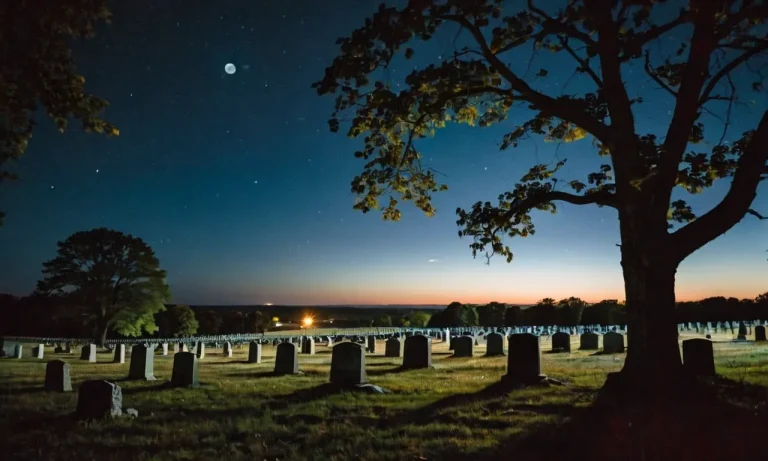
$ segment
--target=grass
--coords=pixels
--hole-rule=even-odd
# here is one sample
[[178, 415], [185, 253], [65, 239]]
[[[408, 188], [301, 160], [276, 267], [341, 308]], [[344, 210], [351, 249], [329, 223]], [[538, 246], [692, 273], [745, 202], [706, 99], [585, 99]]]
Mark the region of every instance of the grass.
[[[506, 368], [506, 357], [484, 358], [484, 346], [475, 347], [475, 358], [452, 358], [444, 342], [433, 342], [433, 370], [399, 371], [400, 359], [383, 358], [384, 341], [377, 343], [377, 353], [366, 356], [369, 381], [390, 391], [387, 395], [331, 391], [327, 385], [332, 350], [318, 344], [316, 356], [299, 355], [303, 375], [275, 377], [270, 374], [274, 366], [274, 347], [264, 346], [262, 364], [246, 364], [247, 347], [235, 348], [233, 358], [224, 358], [219, 350], [209, 348], [200, 366], [200, 389], [173, 389], [165, 386], [171, 375], [172, 357], [155, 356], [155, 382], [121, 381], [127, 374], [128, 364], [113, 364], [109, 353], [99, 353], [96, 365], [78, 360], [76, 353], [64, 359], [72, 365], [73, 393], [42, 392], [46, 360], [24, 359], [1, 359], [0, 366], [0, 448], [3, 459], [67, 460], [274, 460], [359, 460], [508, 459], [582, 459], [584, 454], [600, 459], [663, 459], [671, 453], [664, 444], [682, 445], [685, 437], [693, 438], [694, 447], [675, 455], [679, 459], [717, 459], [721, 450], [735, 460], [750, 446], [749, 431], [765, 436], [767, 420], [768, 346], [754, 343], [716, 343], [716, 365], [723, 399], [716, 405], [703, 404], [701, 408], [673, 409], [648, 427], [664, 428], [674, 440], [666, 441], [627, 426], [626, 415], [597, 406], [596, 399], [607, 373], [620, 370], [625, 355], [597, 355], [579, 350], [575, 337], [571, 354], [542, 353], [542, 368], [548, 376], [564, 381], [564, 385], [511, 390], [500, 389], [498, 383]], [[79, 384], [86, 379], [116, 379], [123, 390], [123, 407], [139, 410], [139, 419], [123, 418], [85, 423], [72, 419]], [[46, 348], [47, 360], [64, 357]], [[542, 341], [542, 350], [549, 350], [549, 342]]]

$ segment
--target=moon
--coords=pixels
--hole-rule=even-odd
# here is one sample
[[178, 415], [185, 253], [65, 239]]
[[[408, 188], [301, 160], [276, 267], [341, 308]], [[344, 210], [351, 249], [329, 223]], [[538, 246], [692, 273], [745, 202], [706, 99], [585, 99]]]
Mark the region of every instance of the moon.
[[225, 72], [230, 75], [235, 73], [236, 72], [236, 68], [234, 64], [230, 63], [227, 63], [224, 68]]

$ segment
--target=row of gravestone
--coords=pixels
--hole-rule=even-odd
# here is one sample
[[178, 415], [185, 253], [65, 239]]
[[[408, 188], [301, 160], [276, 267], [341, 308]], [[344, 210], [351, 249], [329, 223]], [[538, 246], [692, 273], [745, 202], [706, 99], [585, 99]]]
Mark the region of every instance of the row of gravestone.
[[[473, 346], [478, 344], [477, 339], [471, 336], [459, 336], [450, 339], [449, 349], [454, 351], [454, 357], [471, 357], [474, 355]], [[603, 353], [619, 353], [624, 352], [625, 347], [623, 334], [614, 332], [607, 332], [603, 337]], [[504, 336], [499, 333], [491, 333], [485, 336], [486, 348], [486, 356], [492, 356], [505, 355], [504, 348]], [[571, 335], [561, 331], [553, 334], [551, 338], [552, 352], [571, 352]], [[580, 335], [580, 350], [599, 350], [599, 335], [591, 332], [587, 332]]]

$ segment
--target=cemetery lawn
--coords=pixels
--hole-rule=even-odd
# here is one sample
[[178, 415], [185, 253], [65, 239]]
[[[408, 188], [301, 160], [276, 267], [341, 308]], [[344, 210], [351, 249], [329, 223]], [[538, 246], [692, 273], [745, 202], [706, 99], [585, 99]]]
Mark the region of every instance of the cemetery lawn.
[[[722, 342], [715, 345], [717, 373], [722, 376], [708, 384], [720, 397], [655, 413], [649, 422], [596, 397], [608, 373], [621, 369], [625, 354], [593, 355], [593, 351], [577, 351], [579, 341], [574, 337], [571, 354], [542, 353], [542, 371], [564, 384], [508, 391], [498, 384], [506, 369], [506, 357], [484, 358], [485, 346], [475, 347], [475, 358], [452, 358], [444, 342], [433, 342], [433, 370], [399, 371], [400, 359], [383, 358], [384, 342], [379, 340], [376, 354], [367, 354], [368, 381], [391, 391], [387, 395], [329, 390], [330, 349], [318, 343], [316, 356], [298, 355], [303, 376], [272, 376], [275, 348], [265, 345], [263, 364], [246, 364], [247, 347], [235, 347], [233, 358], [223, 358], [220, 349], [208, 348], [200, 367], [200, 389], [168, 388], [173, 356], [155, 356], [155, 382], [125, 381], [129, 364], [112, 364], [112, 355], [100, 351], [96, 365], [78, 360], [78, 355], [54, 354], [52, 348], [46, 348], [46, 360], [2, 358], [0, 365], [0, 456], [5, 460], [301, 460], [354, 460], [612, 459], [765, 459], [764, 441], [768, 435], [768, 344]], [[123, 409], [134, 408], [140, 413], [137, 420], [129, 417], [85, 423], [72, 419], [79, 385], [86, 379], [114, 379], [123, 389]], [[58, 358], [71, 363], [73, 393], [51, 393], [42, 391], [46, 361]], [[542, 341], [542, 351], [549, 349], [548, 341]]]

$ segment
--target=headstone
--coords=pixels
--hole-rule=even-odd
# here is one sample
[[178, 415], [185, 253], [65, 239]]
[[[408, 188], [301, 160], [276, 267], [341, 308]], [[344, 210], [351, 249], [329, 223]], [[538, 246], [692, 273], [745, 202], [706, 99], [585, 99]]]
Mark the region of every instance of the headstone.
[[120, 416], [122, 413], [122, 392], [120, 387], [114, 383], [102, 380], [90, 380], [82, 383], [79, 388], [76, 414], [79, 419], [97, 419]]
[[508, 365], [507, 374], [503, 376], [502, 380], [513, 383], [532, 384], [538, 383], [546, 379], [545, 375], [541, 374], [540, 338], [532, 334], [526, 333], [514, 334], [509, 337], [508, 350]]
[[755, 342], [756, 341], [766, 341], [766, 331], [764, 326], [760, 325], [754, 327]]
[[472, 357], [475, 340], [472, 336], [462, 336], [457, 338], [452, 341], [454, 349], [453, 357]]
[[403, 368], [410, 369], [428, 368], [432, 366], [431, 355], [431, 338], [422, 335], [406, 336], [404, 348]]
[[712, 341], [706, 339], [696, 338], [682, 341], [683, 361], [683, 365], [687, 370], [695, 375], [702, 376], [715, 376], [715, 371], [714, 358]]
[[0, 338], [0, 357], [12, 357], [15, 355], [17, 342], [13, 341], [8, 341], [3, 338]]
[[552, 342], [552, 351], [561, 352], [571, 352], [570, 336], [568, 333], [562, 332], [557, 332], [552, 335], [551, 344]]
[[54, 360], [46, 363], [46, 371], [44, 389], [48, 391], [61, 392], [71, 392], [72, 390], [70, 373], [71, 367], [69, 364], [61, 360]]
[[746, 340], [747, 333], [747, 329], [745, 324], [743, 323], [745, 322], [739, 322], [738, 333], [737, 339], [740, 340]]
[[20, 343], [16, 343], [14, 349], [14, 353], [13, 357], [17, 359], [21, 359], [23, 355], [23, 345]]
[[603, 352], [607, 354], [610, 353], [624, 353], [624, 337], [622, 334], [615, 332], [607, 332], [603, 337]]
[[38, 344], [38, 346], [34, 347], [33, 350], [33, 357], [39, 359], [43, 359], [44, 357], [44, 353], [45, 345], [43, 344]]
[[376, 351], [376, 340], [375, 336], [371, 335], [370, 334], [367, 338], [367, 344], [366, 351], [370, 353], [375, 353]]
[[277, 346], [274, 373], [277, 374], [296, 374], [299, 372], [298, 361], [298, 349], [296, 344], [290, 343], [282, 343]]
[[487, 335], [486, 340], [487, 345], [486, 352], [486, 357], [495, 356], [501, 356], [505, 355], [504, 346], [504, 336], [498, 333], [491, 333]]
[[450, 349], [451, 334], [449, 329], [445, 329], [443, 333], [443, 341], [445, 341], [449, 347]]
[[179, 343], [174, 343], [173, 348], [174, 355], [182, 351], [181, 347], [183, 346]]
[[129, 374], [128, 379], [139, 379], [148, 381], [152, 381], [156, 380], [154, 373], [154, 350], [152, 345], [148, 346], [142, 345], [134, 345], [131, 350], [131, 359], [129, 369]]
[[94, 363], [97, 361], [96, 356], [96, 344], [89, 344], [82, 347], [80, 359], [83, 360], [87, 360], [92, 363]]
[[586, 332], [581, 334], [580, 339], [580, 350], [597, 350], [599, 347], [599, 335], [595, 333], [590, 332]]
[[333, 348], [330, 375], [330, 382], [339, 385], [355, 385], [367, 383], [365, 367], [365, 351], [361, 345], [349, 342], [337, 345]]
[[393, 357], [398, 358], [403, 356], [404, 344], [402, 339], [393, 337], [386, 340], [385, 345], [385, 357]]
[[171, 385], [175, 387], [190, 387], [195, 388], [199, 387], [199, 360], [195, 354], [191, 352], [177, 352], [174, 356]]
[[199, 360], [203, 360], [205, 356], [205, 343], [201, 341], [197, 343], [196, 348], [196, 356], [197, 356]]
[[168, 347], [169, 349], [168, 343], [162, 343], [162, 354], [163, 356], [167, 356], [168, 354]]
[[231, 343], [228, 341], [224, 343], [223, 348], [223, 356], [231, 358], [232, 356], [232, 350]]
[[248, 363], [261, 363], [262, 359], [262, 344], [255, 341], [253, 341], [249, 344], [249, 348]]
[[315, 354], [315, 343], [314, 338], [310, 337], [308, 337], [303, 339], [302, 346], [302, 354], [313, 355]]
[[117, 344], [115, 347], [114, 352], [115, 350], [114, 358], [113, 362], [122, 364], [125, 363], [125, 345], [123, 344]]

